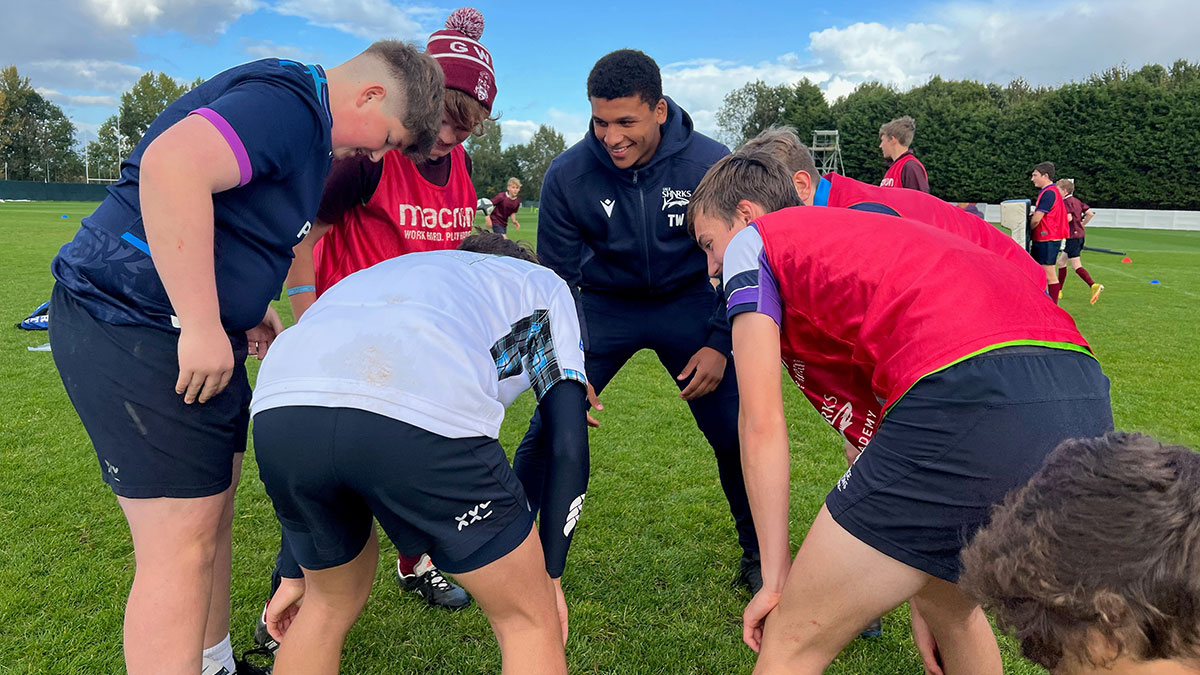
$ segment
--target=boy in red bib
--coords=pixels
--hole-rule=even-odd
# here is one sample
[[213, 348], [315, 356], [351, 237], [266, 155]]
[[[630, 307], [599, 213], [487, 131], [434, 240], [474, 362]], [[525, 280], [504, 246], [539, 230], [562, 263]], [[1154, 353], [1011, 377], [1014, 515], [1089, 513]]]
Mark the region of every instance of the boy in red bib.
[[1034, 207], [1034, 212], [1031, 218], [1033, 247], [1031, 252], [1035, 261], [1045, 269], [1050, 296], [1057, 303], [1061, 290], [1061, 284], [1056, 273], [1056, 259], [1065, 239], [1069, 236], [1069, 224], [1064, 199], [1055, 182], [1055, 165], [1051, 162], [1041, 162], [1035, 166], [1031, 173], [1031, 181], [1040, 191]]
[[[958, 590], [959, 551], [1004, 495], [1027, 480], [1062, 439], [1111, 430], [1108, 383], [1069, 315], [1057, 308], [1009, 262], [967, 240], [916, 221], [846, 209], [786, 208], [800, 204], [787, 169], [773, 158], [737, 154], [717, 162], [694, 192], [687, 219], [714, 275], [722, 275], [731, 323], [741, 404], [739, 424], [745, 478], [762, 551], [764, 586], [744, 611], [744, 640], [761, 654], [756, 672], [820, 673], [867, 622], [910, 598], [928, 623], [940, 649], [945, 673], [1002, 673], [999, 652], [984, 612]], [[885, 414], [867, 448], [831, 492], [792, 564], [788, 540], [789, 450], [778, 372], [780, 360], [809, 400], [836, 429], [858, 408], [881, 406]], [[958, 281], [951, 287], [942, 282], [948, 273]]]
[[915, 122], [910, 116], [903, 116], [880, 127], [880, 148], [884, 156], [892, 162], [880, 184], [881, 187], [899, 187], [917, 190], [928, 193], [930, 191], [926, 169], [909, 149], [915, 133]]

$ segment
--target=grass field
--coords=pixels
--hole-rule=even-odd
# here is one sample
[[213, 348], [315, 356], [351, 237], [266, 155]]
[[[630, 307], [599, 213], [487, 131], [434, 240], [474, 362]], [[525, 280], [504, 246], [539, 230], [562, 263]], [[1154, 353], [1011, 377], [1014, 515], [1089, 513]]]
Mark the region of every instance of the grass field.
[[[564, 582], [571, 613], [570, 667], [576, 673], [748, 673], [755, 655], [741, 643], [741, 613], [749, 594], [730, 588], [739, 553], [711, 453], [667, 374], [648, 351], [637, 355], [603, 393], [602, 427], [591, 432], [592, 474], [586, 515], [576, 536]], [[101, 480], [95, 456], [63, 390], [49, 354], [26, 351], [47, 337], [10, 328], [50, 294], [49, 261], [96, 205], [90, 203], [0, 203], [0, 289], [0, 379], [0, 476], [0, 673], [122, 673], [121, 634], [123, 608], [134, 568], [129, 533], [111, 492]], [[1192, 369], [1200, 356], [1200, 233], [1092, 229], [1088, 244], [1128, 252], [1134, 263], [1121, 265], [1119, 257], [1085, 252], [1085, 265], [1107, 289], [1096, 306], [1088, 305], [1085, 285], [1071, 274], [1064, 301], [1110, 376], [1117, 427], [1149, 432], [1164, 440], [1200, 446], [1200, 379]], [[455, 614], [426, 610], [416, 597], [397, 595], [390, 546], [385, 544], [375, 590], [345, 649], [345, 673], [498, 673], [500, 655], [483, 614], [475, 607]], [[241, 481], [234, 528], [233, 641], [237, 653], [251, 646], [253, 623], [267, 592], [279, 531], [250, 451]], [[845, 470], [840, 442], [789, 383], [785, 395], [792, 447], [792, 547], [797, 547], [829, 488]], [[920, 662], [908, 636], [906, 612], [901, 608], [887, 618], [882, 639], [854, 642], [832, 666], [830, 673], [921, 673]], [[506, 448], [515, 448], [533, 407], [527, 394], [511, 407], [500, 438]], [[1019, 657], [1012, 640], [1002, 641], [1007, 673], [1042, 673]], [[523, 211], [519, 216], [525, 227], [511, 235], [533, 240], [537, 215]], [[286, 301], [278, 310], [291, 322]]]

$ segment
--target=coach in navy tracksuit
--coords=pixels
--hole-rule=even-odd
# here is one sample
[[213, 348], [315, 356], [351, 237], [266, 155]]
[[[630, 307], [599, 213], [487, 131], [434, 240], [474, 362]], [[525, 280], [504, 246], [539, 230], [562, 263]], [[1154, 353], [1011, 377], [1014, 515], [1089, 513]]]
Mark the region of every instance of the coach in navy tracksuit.
[[[589, 382], [598, 393], [636, 351], [651, 348], [675, 379], [700, 428], [715, 451], [721, 483], [732, 512], [743, 552], [738, 579], [756, 591], [761, 585], [757, 540], [742, 476], [737, 430], [738, 396], [732, 360], [730, 330], [718, 295], [709, 281], [705, 257], [687, 234], [684, 218], [691, 193], [710, 166], [729, 152], [723, 145], [693, 130], [690, 116], [663, 94], [658, 65], [641, 51], [619, 50], [600, 58], [587, 78], [592, 114], [592, 132], [552, 162], [543, 180], [538, 227], [537, 256], [577, 291]], [[520, 475], [536, 470], [529, 450], [540, 442], [540, 422], [536, 414], [514, 460]]]

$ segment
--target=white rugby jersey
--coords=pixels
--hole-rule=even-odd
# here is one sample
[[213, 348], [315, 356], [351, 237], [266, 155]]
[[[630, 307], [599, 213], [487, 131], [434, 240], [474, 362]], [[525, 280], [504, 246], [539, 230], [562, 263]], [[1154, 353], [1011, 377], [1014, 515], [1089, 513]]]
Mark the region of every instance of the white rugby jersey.
[[519, 394], [532, 387], [538, 399], [557, 381], [569, 379], [585, 382], [583, 354], [574, 300], [565, 283], [550, 269], [514, 258], [452, 250], [406, 254], [348, 276], [321, 295], [295, 326], [286, 329], [271, 346], [259, 372], [250, 413], [286, 406], [346, 407], [360, 409], [404, 421], [445, 437], [498, 436], [505, 409]]

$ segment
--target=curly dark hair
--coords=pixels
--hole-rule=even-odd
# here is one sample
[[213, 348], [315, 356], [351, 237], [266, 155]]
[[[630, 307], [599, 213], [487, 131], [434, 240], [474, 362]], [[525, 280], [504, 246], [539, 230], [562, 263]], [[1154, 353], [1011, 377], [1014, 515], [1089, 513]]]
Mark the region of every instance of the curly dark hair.
[[639, 50], [621, 49], [612, 52], [600, 58], [595, 64], [589, 74], [587, 81], [587, 92], [588, 98], [614, 99], [637, 96], [652, 108], [663, 98], [661, 73], [657, 64], [652, 58]]
[[1019, 637], [1025, 657], [1047, 668], [1106, 667], [1121, 657], [1141, 661], [1159, 659], [1200, 660], [1200, 456], [1183, 446], [1164, 446], [1148, 436], [1112, 431], [1100, 438], [1067, 440], [1057, 447], [1027, 485], [1013, 492], [993, 512], [991, 521], [962, 553], [961, 589], [995, 614], [999, 624]]
[[491, 232], [483, 232], [470, 235], [459, 245], [458, 250], [512, 257], [538, 264], [540, 263], [531, 245], [526, 242], [519, 242]]

